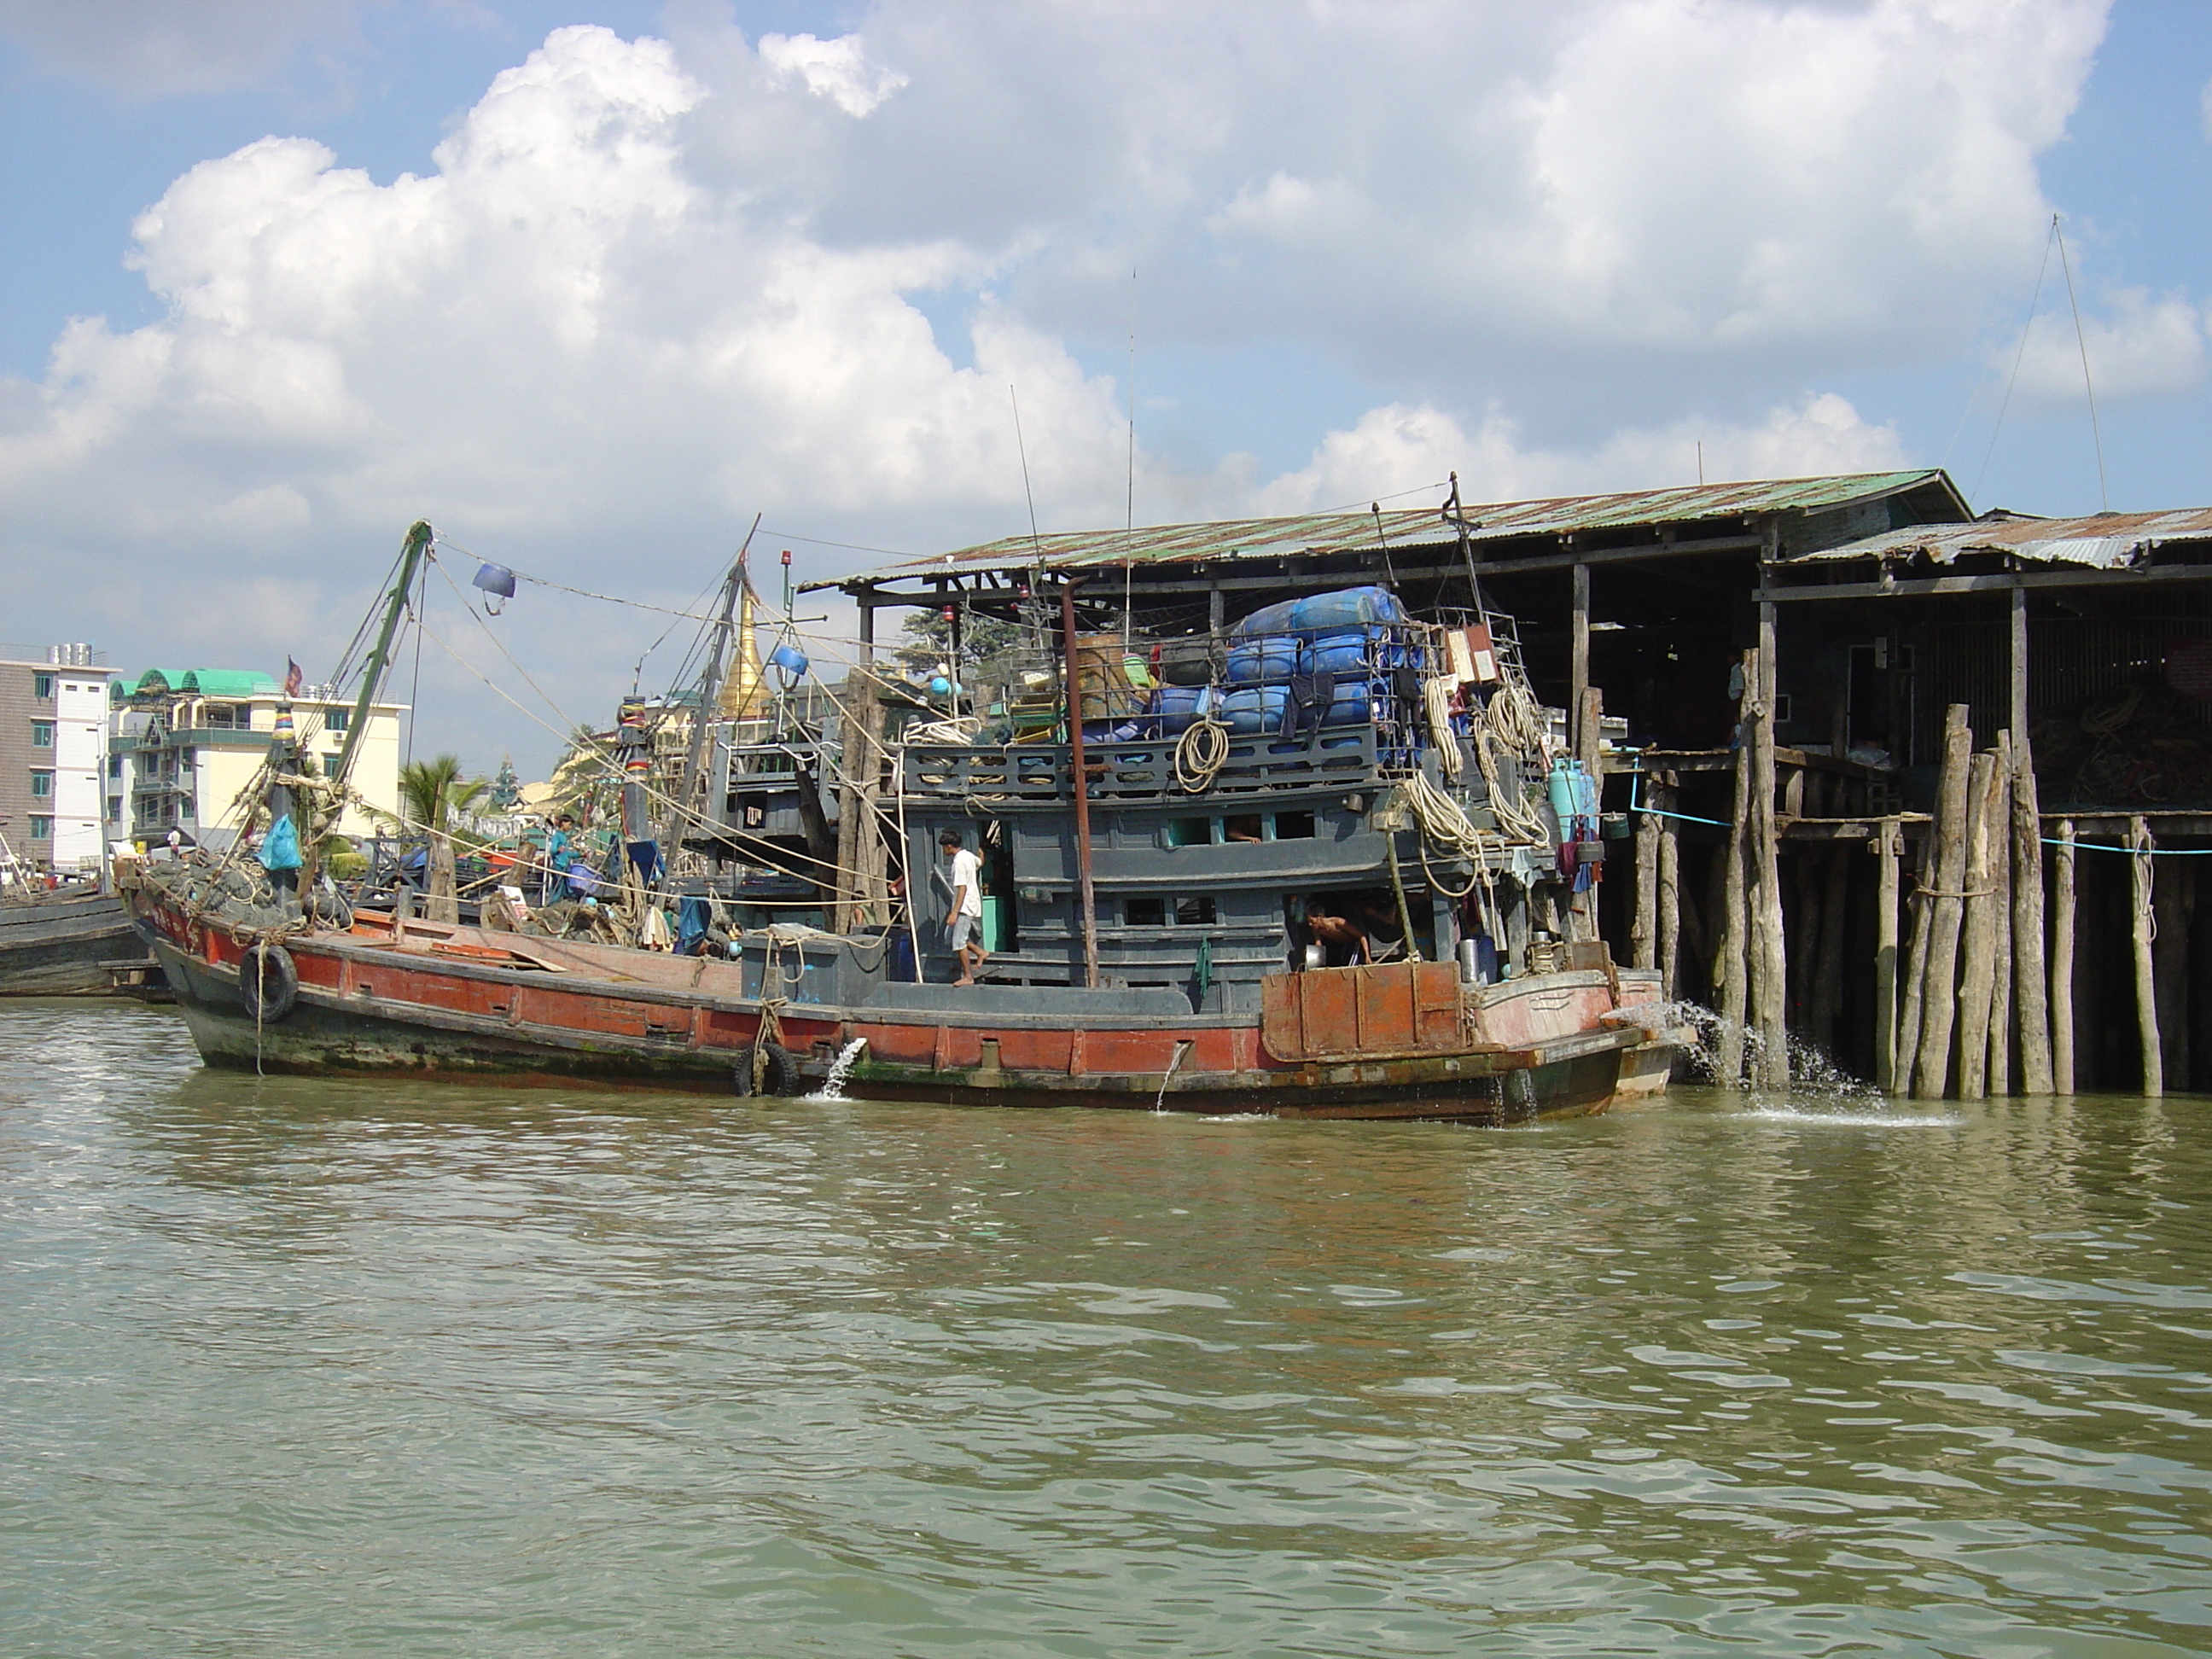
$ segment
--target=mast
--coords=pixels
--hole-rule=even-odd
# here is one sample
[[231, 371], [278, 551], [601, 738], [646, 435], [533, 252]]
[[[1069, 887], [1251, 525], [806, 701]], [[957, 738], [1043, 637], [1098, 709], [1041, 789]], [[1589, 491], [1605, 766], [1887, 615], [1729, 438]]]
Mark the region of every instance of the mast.
[[723, 666], [734, 629], [734, 615], [744, 585], [746, 554], [763, 516], [758, 513], [725, 579], [719, 612], [713, 626], [712, 643], [701, 680], [701, 700], [690, 737], [685, 769], [679, 793], [672, 799], [662, 837], [671, 861], [679, 842], [687, 807], [697, 798], [711, 724], [714, 717], [723, 676]]
[[364, 665], [362, 684], [339, 755], [332, 765], [331, 779], [333, 802], [339, 800], [387, 664], [390, 650], [417, 572], [434, 535], [428, 522], [417, 520], [406, 533], [398, 573], [375, 644]]

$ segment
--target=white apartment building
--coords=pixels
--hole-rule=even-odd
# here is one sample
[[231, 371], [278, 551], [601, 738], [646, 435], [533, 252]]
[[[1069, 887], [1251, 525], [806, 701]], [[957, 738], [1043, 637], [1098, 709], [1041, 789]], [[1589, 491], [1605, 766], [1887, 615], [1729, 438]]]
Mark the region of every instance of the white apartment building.
[[60, 871], [98, 868], [100, 859], [109, 670], [101, 653], [83, 643], [45, 647], [0, 645], [0, 830], [17, 859], [27, 865]]
[[[295, 736], [327, 774], [343, 747], [353, 703], [325, 687], [309, 687], [289, 700], [273, 678], [252, 670], [152, 669], [112, 692], [105, 805], [110, 838], [116, 842], [158, 845], [173, 828], [211, 848], [229, 845], [242, 816], [241, 796], [267, 755], [281, 705], [290, 709]], [[397, 813], [403, 704], [373, 703], [356, 756], [350, 781], [355, 794], [378, 811]], [[381, 826], [356, 804], [347, 808], [336, 828], [347, 836], [374, 834]]]

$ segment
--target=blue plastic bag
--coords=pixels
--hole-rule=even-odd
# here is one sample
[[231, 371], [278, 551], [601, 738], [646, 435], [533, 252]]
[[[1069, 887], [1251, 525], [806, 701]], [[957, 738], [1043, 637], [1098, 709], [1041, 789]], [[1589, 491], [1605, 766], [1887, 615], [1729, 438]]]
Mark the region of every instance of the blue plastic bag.
[[278, 817], [264, 837], [257, 857], [264, 869], [271, 872], [296, 870], [301, 867], [303, 860], [297, 831], [289, 813]]

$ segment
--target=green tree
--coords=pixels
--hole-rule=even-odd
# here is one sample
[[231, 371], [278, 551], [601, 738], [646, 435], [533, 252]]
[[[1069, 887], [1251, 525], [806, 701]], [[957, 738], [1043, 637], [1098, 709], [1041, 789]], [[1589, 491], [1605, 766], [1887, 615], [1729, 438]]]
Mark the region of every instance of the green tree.
[[[892, 647], [892, 654], [909, 672], [933, 673], [939, 663], [951, 661], [952, 628], [939, 606], [911, 611], [902, 623], [901, 636]], [[963, 668], [975, 664], [1019, 642], [1022, 630], [1015, 625], [972, 612], [964, 618], [962, 629]]]
[[403, 824], [427, 834], [428, 840], [428, 919], [452, 923], [459, 920], [453, 832], [457, 819], [467, 816], [489, 794], [490, 785], [484, 778], [463, 779], [459, 758], [448, 753], [404, 763], [398, 775], [398, 792]]

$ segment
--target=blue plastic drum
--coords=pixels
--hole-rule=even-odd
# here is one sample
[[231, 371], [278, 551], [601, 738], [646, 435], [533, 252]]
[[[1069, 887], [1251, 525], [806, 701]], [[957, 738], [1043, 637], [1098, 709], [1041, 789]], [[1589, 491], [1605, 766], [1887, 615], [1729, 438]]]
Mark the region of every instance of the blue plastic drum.
[[1240, 641], [1227, 653], [1226, 676], [1231, 684], [1245, 685], [1273, 684], [1285, 681], [1300, 672], [1301, 645], [1294, 636], [1266, 635]]
[[1272, 733], [1280, 729], [1289, 706], [1288, 687], [1269, 685], [1243, 688], [1231, 692], [1222, 700], [1220, 717], [1234, 734], [1249, 736]]

